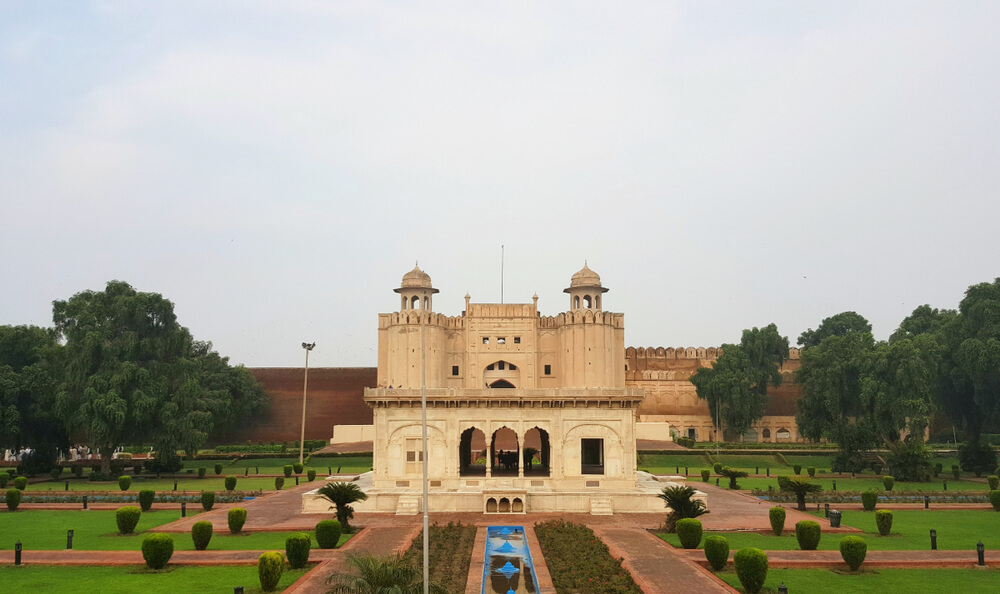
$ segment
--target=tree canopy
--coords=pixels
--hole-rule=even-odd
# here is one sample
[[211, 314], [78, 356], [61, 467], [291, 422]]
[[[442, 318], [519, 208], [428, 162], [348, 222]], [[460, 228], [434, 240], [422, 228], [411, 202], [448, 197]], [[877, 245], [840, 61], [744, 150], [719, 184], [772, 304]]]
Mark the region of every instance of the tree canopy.
[[817, 329], [808, 329], [799, 336], [798, 343], [803, 349], [819, 345], [824, 339], [830, 336], [845, 336], [852, 333], [871, 333], [871, 325], [867, 319], [853, 311], [845, 311], [823, 320]]

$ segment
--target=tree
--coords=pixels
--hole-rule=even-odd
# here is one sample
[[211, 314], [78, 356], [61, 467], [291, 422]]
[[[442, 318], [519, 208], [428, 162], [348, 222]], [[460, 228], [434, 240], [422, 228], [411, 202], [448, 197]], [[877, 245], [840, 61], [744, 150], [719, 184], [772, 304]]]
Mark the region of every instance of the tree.
[[899, 327], [890, 338], [890, 342], [905, 338], [912, 338], [918, 335], [924, 334], [937, 335], [953, 320], [958, 316], [958, 312], [954, 310], [932, 308], [927, 304], [916, 307], [910, 315], [901, 322]]
[[318, 494], [326, 499], [336, 507], [336, 515], [345, 532], [350, 532], [349, 519], [353, 517], [353, 509], [350, 504], [359, 501], [367, 500], [367, 496], [356, 483], [340, 482], [335, 482], [326, 484], [317, 491]]
[[805, 498], [807, 494], [822, 491], [822, 485], [811, 483], [808, 479], [785, 476], [778, 476], [778, 483], [781, 491], [796, 493], [797, 509], [801, 511], [806, 511], [805, 502]]
[[824, 319], [816, 330], [808, 329], [802, 333], [798, 339], [798, 344], [804, 349], [818, 345], [826, 338], [830, 336], [846, 336], [852, 333], [871, 333], [871, 325], [866, 318], [852, 311], [846, 311]]
[[[398, 554], [382, 556], [365, 553], [360, 554], [350, 553], [345, 560], [354, 573], [335, 572], [326, 579], [331, 586], [327, 594], [419, 594], [423, 592], [422, 568], [411, 563]], [[438, 584], [432, 582], [428, 584], [430, 593], [445, 594], [445, 590]]]
[[712, 367], [700, 368], [691, 378], [699, 398], [707, 401], [714, 425], [719, 429], [725, 424], [731, 431], [741, 435], [766, 413], [768, 386], [778, 387], [783, 380], [779, 369], [788, 356], [788, 339], [779, 335], [775, 323], [765, 327], [744, 330], [740, 345], [726, 344], [722, 346], [722, 353]]
[[718, 474], [729, 479], [729, 489], [734, 490], [739, 489], [737, 479], [747, 477], [749, 473], [728, 467], [723, 467]]
[[695, 518], [701, 515], [709, 513], [703, 500], [692, 499], [696, 492], [694, 488], [688, 486], [676, 485], [663, 488], [657, 496], [662, 499], [670, 510], [667, 516], [665, 526], [667, 532], [673, 532], [677, 521], [686, 518]]

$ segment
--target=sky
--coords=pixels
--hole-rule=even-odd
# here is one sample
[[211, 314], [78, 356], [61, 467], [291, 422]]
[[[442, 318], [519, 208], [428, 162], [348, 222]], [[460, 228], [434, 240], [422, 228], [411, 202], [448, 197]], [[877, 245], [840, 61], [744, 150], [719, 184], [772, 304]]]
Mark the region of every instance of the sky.
[[955, 308], [969, 285], [999, 277], [1000, 161], [1000, 2], [972, 2], [335, 2], [39, 2], [0, 2], [0, 324], [52, 325], [52, 302], [116, 279], [172, 300], [181, 323], [236, 363], [252, 366], [301, 366], [303, 341], [316, 342], [310, 367], [376, 366], [377, 313], [397, 310], [400, 278], [418, 262], [439, 289], [434, 310], [460, 316], [467, 291], [475, 302], [500, 302], [502, 251], [504, 301], [528, 303], [536, 292], [543, 316], [567, 310], [569, 277], [587, 262], [609, 289], [603, 307], [625, 313], [627, 346], [713, 346], [739, 340], [742, 329], [774, 322], [793, 345], [801, 332], [842, 311], [854, 310], [871, 320], [876, 338], [885, 339], [918, 304]]

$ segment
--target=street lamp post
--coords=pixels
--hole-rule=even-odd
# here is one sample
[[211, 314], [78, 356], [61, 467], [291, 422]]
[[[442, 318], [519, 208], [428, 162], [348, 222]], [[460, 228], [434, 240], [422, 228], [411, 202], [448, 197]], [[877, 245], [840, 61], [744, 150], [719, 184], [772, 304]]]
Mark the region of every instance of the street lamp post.
[[420, 334], [421, 340], [421, 387], [422, 439], [422, 473], [423, 507], [423, 594], [428, 594], [429, 590], [429, 521], [428, 510], [429, 506], [427, 432], [426, 368], [425, 320], [427, 303], [426, 291], [423, 291], [422, 306], [420, 310], [421, 320]]
[[303, 464], [304, 454], [304, 436], [306, 416], [306, 401], [308, 381], [308, 366], [309, 352], [315, 347], [316, 343], [307, 343], [303, 342], [302, 345], [306, 352], [303, 395], [302, 410], [301, 432], [300, 435], [300, 447], [299, 464]]

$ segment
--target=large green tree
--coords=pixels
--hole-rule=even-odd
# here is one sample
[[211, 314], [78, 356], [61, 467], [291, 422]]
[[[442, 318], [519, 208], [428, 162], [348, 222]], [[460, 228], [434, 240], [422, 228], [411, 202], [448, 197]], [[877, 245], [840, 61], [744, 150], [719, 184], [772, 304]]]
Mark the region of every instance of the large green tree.
[[824, 339], [830, 336], [845, 336], [852, 333], [871, 333], [871, 325], [867, 319], [853, 311], [845, 311], [823, 320], [816, 330], [808, 329], [799, 336], [798, 343], [803, 349], [819, 345]]
[[780, 370], [783, 363], [788, 357], [788, 339], [779, 334], [776, 325], [772, 323], [766, 327], [744, 330], [740, 345], [722, 344], [722, 353], [712, 367], [700, 368], [691, 378], [699, 398], [707, 401], [716, 428], [726, 427], [732, 432], [742, 436], [753, 424], [765, 415], [768, 400], [767, 391], [768, 385], [778, 387], [782, 381]]

